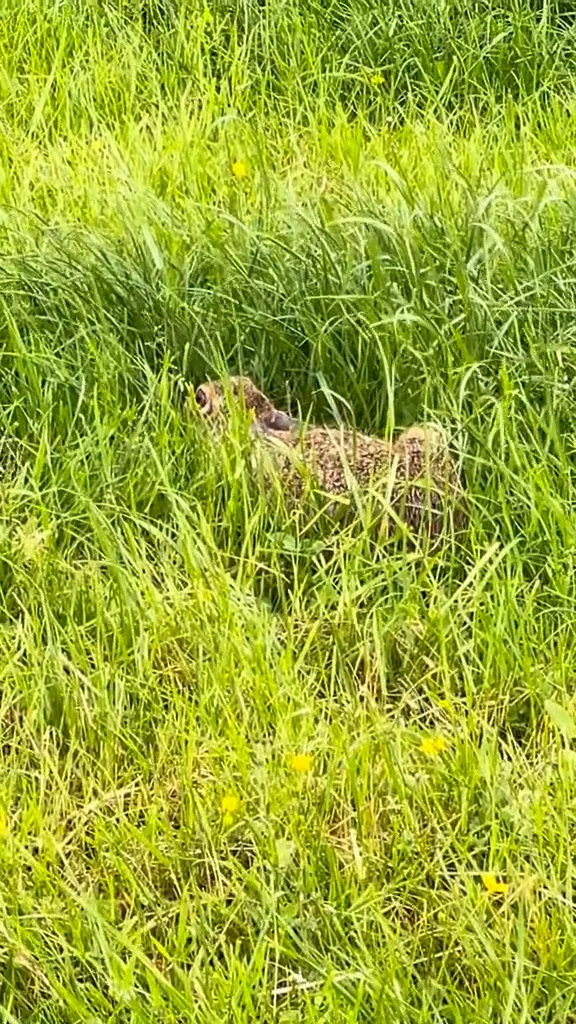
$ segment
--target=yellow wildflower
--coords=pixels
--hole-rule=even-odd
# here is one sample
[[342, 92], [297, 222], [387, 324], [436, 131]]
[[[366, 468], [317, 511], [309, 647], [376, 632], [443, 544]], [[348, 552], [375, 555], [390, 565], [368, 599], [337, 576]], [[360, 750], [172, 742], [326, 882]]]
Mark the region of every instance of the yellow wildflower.
[[446, 741], [444, 737], [438, 736], [440, 737], [431, 737], [423, 739], [420, 748], [422, 753], [430, 757], [434, 757], [444, 752], [446, 748]]
[[293, 755], [290, 759], [290, 766], [292, 770], [299, 774], [306, 774], [311, 770], [312, 764], [312, 758], [310, 754], [303, 753]]
[[370, 75], [369, 81], [372, 86], [377, 87], [383, 84], [384, 78], [382, 74], [377, 72]]
[[489, 894], [493, 896], [506, 896], [508, 889], [508, 883], [502, 881], [498, 881], [496, 877], [493, 873], [482, 873], [481, 876], [482, 881]]
[[232, 172], [235, 178], [238, 180], [245, 179], [248, 175], [248, 167], [246, 162], [240, 159], [235, 161], [232, 165]]
[[237, 813], [240, 807], [240, 798], [235, 794], [229, 794], [225, 795], [222, 799], [221, 804], [221, 809], [223, 814], [232, 816]]

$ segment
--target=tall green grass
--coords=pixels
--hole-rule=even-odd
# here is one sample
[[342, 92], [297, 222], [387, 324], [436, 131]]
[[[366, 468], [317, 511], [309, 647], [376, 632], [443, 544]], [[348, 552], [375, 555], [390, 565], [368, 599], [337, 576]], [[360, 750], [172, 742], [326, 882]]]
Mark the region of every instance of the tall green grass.
[[[576, 250], [574, 171], [574, 13], [562, 3], [332, 3], [62, 2], [6, 0], [0, 12], [0, 675], [0, 1011], [5, 1022], [279, 1021], [567, 1022], [576, 1012], [572, 862], [575, 806], [574, 737]], [[182, 409], [185, 386], [226, 370], [248, 372], [286, 408], [383, 434], [416, 420], [435, 419], [450, 429], [467, 484], [470, 524], [465, 538], [431, 553], [398, 544], [375, 545], [359, 520], [343, 526], [319, 524], [311, 507], [292, 513], [251, 481], [245, 424], [237, 422], [219, 445]], [[508, 883], [505, 897], [489, 894], [482, 873]], [[310, 754], [310, 772], [298, 773], [291, 758]]]

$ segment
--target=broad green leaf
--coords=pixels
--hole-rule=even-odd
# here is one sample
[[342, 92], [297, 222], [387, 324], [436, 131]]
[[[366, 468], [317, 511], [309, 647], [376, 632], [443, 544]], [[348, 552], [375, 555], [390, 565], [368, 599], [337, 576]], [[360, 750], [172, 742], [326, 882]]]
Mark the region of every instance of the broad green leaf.
[[572, 715], [556, 702], [551, 700], [547, 700], [544, 705], [547, 713], [552, 722], [563, 734], [569, 738], [576, 738], [576, 723]]

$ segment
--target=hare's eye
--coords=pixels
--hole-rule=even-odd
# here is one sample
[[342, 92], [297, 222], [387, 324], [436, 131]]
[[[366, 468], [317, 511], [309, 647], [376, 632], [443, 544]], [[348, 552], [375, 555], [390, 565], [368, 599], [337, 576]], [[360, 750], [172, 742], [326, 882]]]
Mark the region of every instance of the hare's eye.
[[212, 397], [210, 395], [203, 387], [199, 387], [195, 393], [195, 399], [198, 406], [202, 411], [203, 414], [210, 417], [215, 411]]

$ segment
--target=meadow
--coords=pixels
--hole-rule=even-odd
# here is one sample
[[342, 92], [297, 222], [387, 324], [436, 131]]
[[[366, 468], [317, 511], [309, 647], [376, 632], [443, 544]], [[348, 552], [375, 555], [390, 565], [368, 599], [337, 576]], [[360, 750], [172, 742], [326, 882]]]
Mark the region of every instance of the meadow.
[[[562, 0], [118, 0], [3, 0], [0, 19], [0, 1018], [4, 1024], [294, 1022], [566, 1023], [576, 1020], [576, 925], [572, 859], [576, 840], [576, 122], [576, 13]], [[249, 373], [283, 407], [385, 436], [416, 420], [434, 420], [449, 429], [467, 483], [469, 529], [434, 551], [399, 543], [375, 547], [361, 521], [331, 528], [257, 491], [246, 469], [247, 438], [241, 421], [218, 446], [184, 406], [187, 386], [228, 371]]]

